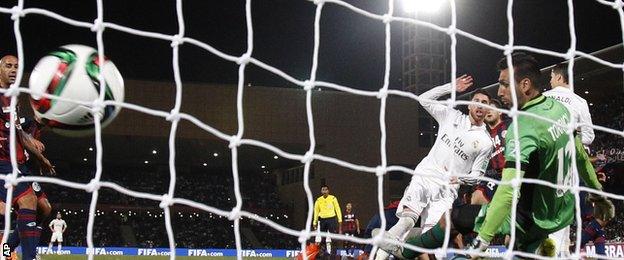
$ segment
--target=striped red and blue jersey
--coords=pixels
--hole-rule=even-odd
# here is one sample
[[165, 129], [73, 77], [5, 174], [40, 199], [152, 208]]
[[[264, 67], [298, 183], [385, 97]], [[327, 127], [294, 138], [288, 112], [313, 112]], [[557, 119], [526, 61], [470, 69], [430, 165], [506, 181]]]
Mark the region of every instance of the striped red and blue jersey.
[[343, 219], [342, 226], [343, 232], [348, 233], [353, 233], [357, 230], [356, 219], [357, 219], [356, 215], [352, 212], [347, 212], [343, 215]]
[[[0, 162], [10, 162], [10, 111], [9, 113], [11, 97], [0, 96], [0, 104], [2, 108], [2, 115], [0, 121], [1, 124], [0, 129]], [[25, 163], [26, 157], [24, 149], [20, 139], [16, 132], [16, 143], [16, 154], [17, 162], [21, 164]], [[19, 117], [16, 115], [14, 118], [16, 122], [16, 128], [20, 128], [19, 122]]]
[[501, 175], [502, 171], [505, 166], [505, 159], [504, 155], [505, 145], [505, 136], [507, 132], [508, 122], [510, 120], [502, 120], [498, 125], [493, 128], [489, 128], [489, 132], [491, 137], [494, 144], [494, 148], [492, 153], [490, 157], [490, 160], [487, 172], [488, 172], [488, 175], [494, 174]]

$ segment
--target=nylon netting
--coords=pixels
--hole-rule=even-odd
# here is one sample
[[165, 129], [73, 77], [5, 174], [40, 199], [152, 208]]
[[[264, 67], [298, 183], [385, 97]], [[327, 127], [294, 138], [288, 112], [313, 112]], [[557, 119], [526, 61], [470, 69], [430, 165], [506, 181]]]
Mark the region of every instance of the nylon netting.
[[[18, 95], [23, 93], [90, 106], [95, 119], [96, 169], [94, 178], [87, 184], [67, 181], [51, 177], [31, 176], [19, 176], [16, 170], [9, 174], [0, 176], [6, 183], [8, 191], [4, 230], [7, 235], [10, 226], [11, 192], [15, 183], [35, 181], [54, 184], [82, 190], [92, 193], [87, 228], [88, 259], [94, 259], [93, 228], [99, 189], [103, 187], [112, 189], [126, 195], [160, 202], [160, 206], [164, 211], [166, 231], [171, 252], [170, 258], [175, 259], [175, 244], [171, 222], [170, 207], [175, 204], [188, 206], [229, 218], [233, 223], [238, 260], [242, 258], [240, 228], [240, 217], [249, 218], [289, 235], [297, 237], [303, 252], [307, 240], [319, 234], [311, 229], [313, 200], [309, 182], [311, 163], [316, 160], [371, 174], [376, 174], [379, 212], [382, 217], [382, 230], [386, 225], [383, 210], [383, 177], [387, 172], [394, 171], [416, 174], [414, 170], [399, 165], [388, 165], [386, 151], [386, 137], [385, 114], [388, 94], [421, 101], [420, 97], [410, 92], [389, 89], [391, 38], [390, 23], [405, 23], [428, 28], [448, 34], [451, 40], [451, 75], [453, 90], [450, 99], [443, 101], [423, 100], [452, 106], [473, 104], [456, 98], [456, 39], [458, 35], [502, 51], [511, 67], [511, 54], [515, 51], [526, 51], [570, 60], [569, 73], [573, 74], [574, 58], [582, 57], [612, 68], [624, 69], [624, 64], [616, 64], [577, 50], [572, 0], [567, 0], [569, 21], [570, 45], [568, 51], [564, 53], [514, 44], [514, 22], [512, 14], [514, 0], [509, 0], [506, 13], [508, 22], [508, 42], [501, 45], [457, 28], [455, 0], [450, 0], [451, 16], [451, 26], [444, 27], [414, 18], [393, 16], [394, 0], [387, 1], [388, 11], [383, 14], [372, 13], [339, 0], [312, 0], [316, 6], [312, 66], [308, 79], [298, 79], [285, 73], [279, 69], [253, 57], [253, 32], [251, 0], [246, 0], [245, 8], [247, 35], [247, 52], [237, 56], [225, 53], [206, 43], [185, 36], [185, 26], [181, 0], [176, 1], [178, 33], [174, 35], [139, 30], [104, 21], [103, 0], [97, 0], [97, 16], [93, 22], [75, 20], [47, 10], [36, 8], [24, 8], [24, 0], [19, 0], [17, 5], [10, 8], [0, 7], [0, 13], [11, 15], [13, 22], [19, 62], [23, 64], [24, 52], [19, 22], [27, 16], [40, 15], [77, 27], [89, 29], [95, 34], [99, 56], [102, 61], [105, 50], [102, 32], [107, 29], [171, 42], [173, 71], [176, 90], [174, 107], [169, 111], [156, 110], [129, 103], [104, 101], [104, 92], [100, 92], [100, 98], [93, 102], [83, 102], [35, 92], [19, 86], [23, 75], [23, 66], [19, 67], [16, 82], [10, 88], [0, 90], [6, 96], [11, 96], [10, 112], [13, 118]], [[100, 180], [102, 172], [102, 150], [100, 112], [105, 105], [114, 105], [163, 118], [171, 123], [169, 142], [169, 167], [170, 179], [168, 192], [162, 195], [133, 191], [114, 183]], [[385, 70], [383, 83], [379, 91], [366, 91], [328, 82], [316, 81], [320, 43], [320, 20], [325, 4], [333, 4], [385, 24]], [[381, 100], [379, 122], [381, 136], [380, 140], [381, 164], [374, 166], [359, 165], [316, 153], [315, 129], [312, 108], [313, 91], [314, 87], [324, 87], [356, 95], [376, 97]], [[294, 230], [280, 225], [268, 219], [243, 210], [238, 174], [238, 148], [242, 145], [255, 146], [269, 150], [284, 158], [301, 161], [304, 165], [303, 187], [306, 193], [309, 212], [304, 230]], [[298, 86], [306, 93], [306, 109], [310, 144], [306, 154], [293, 154], [260, 140], [244, 139], [243, 96], [246, 66], [253, 64]], [[236, 204], [229, 212], [187, 199], [175, 197], [176, 170], [174, 164], [175, 154], [175, 135], [180, 120], [186, 120], [209, 133], [228, 142], [232, 160], [232, 171]], [[234, 135], [227, 134], [199, 120], [191, 115], [180, 112], [182, 85], [179, 67], [179, 47], [182, 43], [195, 45], [223, 59], [238, 64], [237, 114], [238, 130]], [[487, 107], [504, 113], [516, 120], [521, 113], [539, 120], [545, 120], [565, 128], [571, 137], [578, 123], [572, 122], [566, 126], [545, 118], [518, 110], [515, 91], [511, 91], [515, 105], [510, 110]], [[581, 226], [579, 191], [587, 191], [624, 201], [624, 197], [579, 186], [577, 179], [570, 188], [576, 196], [576, 214], [577, 234], [580, 234]], [[375, 237], [366, 239], [330, 233], [320, 233], [321, 236], [358, 243], [374, 245], [373, 252], [384, 237], [382, 232]], [[447, 241], [442, 248], [434, 250], [421, 248], [401, 243], [406, 248], [428, 253], [466, 253], [466, 250], [448, 248], [449, 225], [446, 234]], [[530, 183], [557, 188], [567, 187], [540, 180], [517, 178], [509, 183], [514, 187], [514, 196], [518, 193], [520, 183]], [[610, 6], [617, 11], [624, 31], [624, 4], [622, 0], [609, 1], [597, 0], [601, 4]], [[10, 140], [11, 164], [17, 169], [15, 146], [15, 123], [11, 120]], [[511, 250], [507, 250], [502, 257], [509, 259], [513, 257], [531, 257], [539, 259], [548, 259], [542, 256]], [[624, 137], [624, 131], [591, 124], [592, 129]], [[572, 258], [581, 258], [580, 235], [577, 239]], [[512, 221], [512, 234], [509, 248], [513, 248], [515, 242], [515, 222]], [[516, 219], [517, 200], [513, 200], [512, 219]], [[501, 183], [506, 183], [484, 177], [478, 179]], [[514, 130], [517, 144], [518, 129], [515, 123]], [[510, 86], [516, 88], [513, 79]], [[521, 168], [517, 161], [516, 169]], [[104, 78], [99, 77], [101, 85]], [[576, 165], [572, 164], [575, 173]], [[573, 152], [573, 162], [576, 156]]]

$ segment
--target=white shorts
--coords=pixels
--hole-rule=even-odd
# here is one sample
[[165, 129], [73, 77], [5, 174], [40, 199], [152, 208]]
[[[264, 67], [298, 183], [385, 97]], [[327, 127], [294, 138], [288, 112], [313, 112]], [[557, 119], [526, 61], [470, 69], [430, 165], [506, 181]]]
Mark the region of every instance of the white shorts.
[[549, 238], [553, 239], [555, 243], [557, 256], [560, 257], [569, 257], [570, 255], [570, 243], [571, 245], [570, 236], [570, 226], [568, 226], [554, 233], [549, 234]]
[[401, 217], [405, 206], [420, 216], [421, 222], [422, 232], [425, 232], [434, 226], [448, 209], [452, 208], [453, 203], [457, 196], [457, 193], [450, 187], [441, 185], [428, 178], [419, 176], [414, 176], [406, 189], [397, 209], [397, 217]]
[[51, 237], [51, 241], [49, 242], [63, 242], [63, 233], [61, 232], [53, 232]]

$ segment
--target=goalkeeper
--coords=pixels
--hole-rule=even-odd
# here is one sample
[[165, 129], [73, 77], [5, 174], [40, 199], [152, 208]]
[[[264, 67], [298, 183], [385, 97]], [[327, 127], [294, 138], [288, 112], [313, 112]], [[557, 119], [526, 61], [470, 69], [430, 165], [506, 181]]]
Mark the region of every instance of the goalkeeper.
[[[572, 152], [576, 151], [575, 140], [570, 140], [566, 127], [570, 119], [570, 113], [561, 103], [541, 95], [538, 84], [540, 75], [537, 62], [532, 56], [517, 52], [512, 58], [516, 93], [519, 107], [524, 111], [548, 118], [562, 125], [558, 125], [542, 120], [536, 120], [531, 116], [519, 115], [514, 124], [518, 124], [518, 136], [514, 136], [514, 131], [509, 131], [506, 140], [506, 167], [503, 173], [502, 181], [510, 181], [517, 177], [538, 179], [561, 185], [571, 186], [572, 182]], [[554, 247], [552, 239], [547, 239], [548, 235], [566, 227], [573, 222], [575, 211], [574, 195], [566, 188], [554, 189], [543, 185], [521, 184], [522, 194], [518, 202], [516, 221], [517, 246], [519, 250], [554, 257]], [[513, 197], [513, 189], [511, 185], [500, 185], [494, 196], [479, 234], [472, 244], [474, 248], [482, 251], [486, 249], [499, 227], [510, 214]], [[498, 63], [499, 75], [499, 88], [498, 93], [504, 103], [512, 104], [511, 91], [507, 60], [503, 59]], [[578, 167], [580, 176], [590, 188], [602, 189], [596, 177], [595, 172], [586, 170], [592, 164], [587, 167]], [[613, 205], [606, 198], [591, 194], [590, 199], [604, 212], [613, 213]], [[521, 168], [519, 172], [515, 167], [516, 160], [520, 162]], [[517, 148], [515, 144], [516, 137], [519, 143]], [[521, 154], [516, 158], [516, 149]]]
[[[517, 122], [520, 157], [516, 158], [515, 138], [512, 124], [507, 133], [505, 155], [507, 162], [503, 174], [503, 181], [513, 180], [518, 173], [522, 177], [544, 180], [555, 184], [568, 186], [572, 184], [571, 154], [576, 147], [579, 173], [587, 186], [598, 190], [602, 189], [591, 166], [581, 146], [575, 146], [574, 140], [570, 140], [565, 127], [524, 115], [519, 115]], [[547, 239], [548, 235], [566, 227], [573, 222], [575, 210], [574, 195], [567, 189], [554, 189], [543, 185], [521, 184], [522, 195], [519, 199], [516, 220], [516, 234], [518, 250], [552, 256], [555, 252], [552, 239]], [[548, 118], [563, 125], [569, 124], [570, 113], [561, 103], [541, 95], [538, 84], [540, 76], [537, 62], [532, 56], [521, 53], [513, 54], [513, 63], [518, 106], [521, 110]], [[484, 251], [498, 230], [510, 216], [513, 191], [512, 185], [500, 185], [493, 198], [478, 236], [472, 246]], [[424, 234], [407, 240], [408, 243], [426, 248], [436, 248], [441, 246], [444, 235], [444, 222]], [[507, 62], [504, 58], [498, 65], [500, 72], [498, 93], [504, 104], [508, 106], [512, 103]], [[590, 195], [596, 206], [598, 213], [608, 218], [613, 216], [613, 206], [605, 197]], [[410, 250], [404, 250], [402, 255], [409, 259], [418, 255]], [[515, 169], [516, 159], [520, 160], [521, 168], [519, 172]]]

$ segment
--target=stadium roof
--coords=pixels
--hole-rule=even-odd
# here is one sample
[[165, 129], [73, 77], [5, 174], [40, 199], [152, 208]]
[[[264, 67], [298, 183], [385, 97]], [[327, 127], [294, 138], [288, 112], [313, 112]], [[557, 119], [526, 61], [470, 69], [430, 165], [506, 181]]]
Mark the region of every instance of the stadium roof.
[[[574, 59], [574, 82], [575, 92], [583, 97], [589, 102], [597, 102], [609, 97], [608, 93], [615, 93], [624, 91], [624, 75], [622, 70], [605, 65], [588, 58], [580, 57]], [[618, 44], [589, 54], [602, 60], [616, 64], [620, 64], [624, 63], [624, 44]], [[540, 69], [543, 72], [545, 84], [549, 82], [549, 71], [555, 64]], [[498, 88], [498, 83], [494, 83], [483, 88], [494, 93]], [[466, 99], [470, 94], [464, 94], [458, 98]]]

